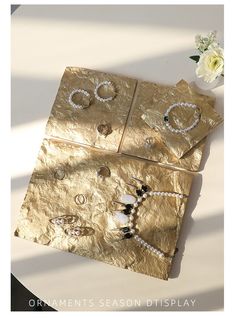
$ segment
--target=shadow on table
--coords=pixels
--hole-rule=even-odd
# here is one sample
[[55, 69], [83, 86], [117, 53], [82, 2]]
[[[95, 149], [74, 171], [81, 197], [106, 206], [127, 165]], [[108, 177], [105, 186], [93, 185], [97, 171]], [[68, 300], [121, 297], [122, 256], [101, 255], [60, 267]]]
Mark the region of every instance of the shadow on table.
[[35, 77], [28, 77], [18, 76], [12, 75], [11, 82], [11, 123], [12, 127], [25, 124], [31, 123], [38, 120], [45, 119], [49, 117], [52, 105], [61, 79], [53, 80]]
[[11, 191], [14, 191], [22, 188], [26, 188], [28, 186], [31, 176], [32, 175], [23, 175], [25, 176], [16, 177], [11, 179]]
[[[218, 127], [212, 133], [207, 136], [205, 145], [201, 162], [200, 167], [200, 171], [202, 171], [204, 170], [208, 159], [210, 154], [210, 149], [214, 142], [216, 141], [223, 140], [224, 138], [224, 126], [223, 124]], [[223, 158], [223, 154], [220, 154], [220, 158], [222, 159]], [[219, 157], [218, 160], [220, 160]]]
[[49, 306], [37, 297], [32, 293], [11, 274], [11, 311], [56, 311], [56, 310]]
[[[203, 9], [201, 5], [116, 5], [93, 5], [91, 6], [83, 5], [29, 5], [22, 16], [25, 19], [29, 18], [32, 19], [49, 20], [70, 21], [80, 21], [90, 23], [103, 23], [115, 25], [121, 25], [132, 26], [140, 25], [144, 27], [173, 29], [177, 28], [194, 29], [195, 33], [203, 31], [214, 30], [215, 26], [213, 21], [223, 21], [223, 5], [203, 5]], [[207, 18], [213, 14], [213, 20]], [[20, 14], [14, 17], [20, 19], [21, 15]], [[192, 11], [195, 17], [196, 18], [192, 19]], [[25, 6], [25, 5], [21, 6], [22, 10]]]
[[181, 227], [180, 234], [177, 244], [177, 252], [174, 257], [170, 274], [169, 278], [177, 278], [179, 275], [185, 248], [187, 238], [193, 226], [194, 222], [193, 217], [192, 219], [192, 214], [195, 208], [200, 197], [200, 195], [202, 184], [202, 176], [203, 175], [199, 174], [194, 177], [191, 190], [190, 192], [190, 196], [189, 196], [186, 210]]
[[199, 174], [194, 177], [192, 187], [188, 201], [187, 208], [183, 220], [177, 245], [177, 252], [174, 258], [169, 278], [176, 278], [179, 276], [180, 272], [186, 244], [187, 239], [190, 233], [191, 238], [197, 236], [201, 236], [209, 234], [213, 232], [218, 232], [223, 231], [224, 224], [224, 220], [223, 211], [219, 211], [210, 216], [200, 219], [195, 222], [192, 216], [194, 210], [200, 197], [200, 193], [202, 185], [202, 176], [203, 175]]
[[51, 252], [47, 254], [44, 254], [23, 259], [23, 260], [12, 261], [11, 268], [13, 273], [18, 273], [19, 277], [37, 274], [41, 274], [43, 272], [54, 271], [52, 270], [73, 266], [80, 266], [85, 264], [91, 260], [88, 258], [62, 251]]
[[[221, 288], [216, 288], [211, 290], [205, 291], [200, 292], [179, 297], [171, 297], [166, 299], [162, 299], [162, 303], [158, 298], [157, 306], [153, 299], [147, 306], [147, 304], [143, 306], [139, 307], [138, 306], [129, 308], [125, 308], [126, 311], [208, 311], [223, 310], [224, 304], [224, 291], [223, 287], [219, 287]], [[176, 304], [168, 306], [172, 300], [177, 302]]]
[[[23, 124], [42, 119], [48, 118], [60, 83], [60, 78], [54, 79], [35, 77], [26, 77], [13, 74], [11, 80], [12, 105], [11, 110], [11, 114], [12, 126], [22, 125]], [[169, 83], [169, 74], [172, 81], [172, 86], [183, 78], [186, 79], [190, 68], [193, 72], [194, 65], [188, 58], [193, 51], [189, 49], [187, 50], [176, 51], [162, 55], [155, 55], [129, 62], [120, 64], [116, 66], [108, 66], [99, 70], [135, 78], [142, 80], [148, 80], [153, 81], [156, 77], [156, 72], [161, 75], [161, 84]], [[138, 78], [141, 70], [148, 74], [148, 78]], [[61, 78], [64, 71], [64, 66], [61, 70]], [[181, 67], [182, 63], [186, 64], [184, 68]], [[83, 67], [83, 65], [73, 65], [76, 66]]]
[[[48, 118], [60, 83], [60, 78], [56, 79], [52, 79], [35, 77], [27, 77], [12, 75], [11, 83], [12, 99], [12, 106], [11, 110], [12, 114], [12, 126], [22, 125], [34, 121]], [[121, 75], [130, 76], [137, 79], [155, 82], [159, 82], [163, 84], [173, 85], [182, 79], [188, 80], [190, 83], [191, 79], [188, 79], [188, 74], [194, 74], [195, 66], [188, 57], [193, 53], [191, 49], [186, 50], [176, 51], [162, 55], [154, 55], [149, 57], [126, 63], [123, 63], [116, 66], [107, 66], [100, 70]], [[222, 115], [223, 109], [223, 100], [218, 97], [216, 108]], [[149, 74], [144, 78], [139, 78], [139, 73], [143, 70], [144, 74]], [[158, 78], [160, 73], [161, 81], [155, 79]], [[61, 76], [64, 71], [64, 67], [61, 71]], [[82, 65], [74, 65], [76, 66], [83, 67]], [[217, 137], [221, 136], [217, 132]], [[208, 92], [204, 92], [204, 94], [209, 94]], [[170, 77], [171, 82], [168, 81]]]

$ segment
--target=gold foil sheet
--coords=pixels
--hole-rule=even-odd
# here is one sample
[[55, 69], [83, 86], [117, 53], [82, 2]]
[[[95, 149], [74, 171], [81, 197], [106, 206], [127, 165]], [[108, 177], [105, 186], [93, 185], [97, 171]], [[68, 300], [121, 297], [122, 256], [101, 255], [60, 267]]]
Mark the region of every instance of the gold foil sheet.
[[[96, 259], [106, 263], [167, 280], [173, 260], [167, 257], [162, 259], [137, 243], [134, 239], [122, 239], [114, 221], [114, 212], [120, 208], [114, 202], [123, 194], [133, 194], [135, 189], [129, 186], [131, 175], [141, 179], [154, 190], [158, 191], [183, 193], [189, 195], [193, 175], [187, 172], [161, 167], [158, 163], [194, 171], [198, 171], [205, 142], [205, 138], [196, 145], [180, 159], [176, 158], [162, 142], [160, 135], [142, 120], [141, 116], [149, 107], [157, 96], [157, 89], [170, 93], [172, 87], [143, 82], [121, 76], [76, 67], [67, 67], [64, 74], [45, 130], [49, 139], [44, 139], [22, 208], [15, 235], [35, 242]], [[175, 197], [150, 197], [139, 208], [139, 215], [137, 221], [137, 229], [142, 238], [154, 247], [158, 248], [168, 255], [174, 254], [187, 201], [186, 196], [182, 199]], [[96, 84], [109, 79], [114, 84], [116, 96], [111, 102], [103, 103], [95, 99], [93, 94]], [[83, 110], [75, 110], [68, 102], [70, 92], [78, 88], [86, 90], [91, 94], [91, 105]], [[212, 97], [196, 94], [184, 80], [176, 85], [178, 92], [214, 106]], [[115, 93], [107, 87], [100, 91], [104, 96]], [[54, 223], [63, 220], [63, 226]], [[82, 100], [86, 106], [88, 100]], [[80, 233], [77, 238], [73, 234]]]
[[[155, 131], [140, 118], [149, 109], [158, 102], [160, 97], [164, 104], [171, 95], [176, 99], [183, 96], [187, 99], [193, 100], [205, 104], [214, 105], [214, 99], [208, 96], [199, 94], [192, 89], [185, 81], [181, 81], [175, 86], [177, 87], [161, 85], [149, 82], [144, 82], [117, 75], [76, 67], [67, 67], [64, 72], [56, 98], [47, 124], [46, 131], [47, 135], [99, 148], [132, 155], [138, 157], [155, 161], [161, 164], [168, 165], [192, 171], [198, 171], [199, 169], [205, 142], [205, 137], [179, 159], [173, 154], [171, 150], [178, 151], [182, 149], [182, 143], [175, 145], [174, 140], [170, 150], [164, 143], [161, 138], [161, 134]], [[76, 110], [69, 104], [68, 99], [71, 92], [78, 88], [86, 90], [91, 94], [91, 104], [88, 108], [81, 110]], [[106, 80], [110, 80], [114, 85], [116, 92], [116, 96], [112, 101], [103, 103], [94, 98], [94, 90], [97, 84]], [[101, 94], [112, 94], [112, 91], [101, 91]], [[147, 142], [151, 139], [151, 143]]]
[[[67, 67], [64, 72], [56, 98], [47, 124], [46, 131], [47, 135], [61, 138], [84, 144], [117, 152], [125, 126], [132, 101], [137, 81], [123, 76], [119, 76], [107, 73], [76, 67]], [[91, 101], [90, 106], [84, 109], [75, 109], [70, 105], [68, 101], [70, 94], [75, 89], [82, 89], [87, 91], [91, 97]], [[111, 81], [114, 86], [115, 93], [111, 87], [105, 86], [100, 88], [99, 93], [104, 97], [116, 95], [112, 101], [106, 102], [101, 102], [95, 98], [94, 91], [96, 86], [103, 81]], [[87, 100], [77, 101], [87, 105]], [[106, 133], [101, 134], [105, 129]]]
[[[166, 88], [159, 87], [155, 88], [155, 92], [152, 100], [152, 104], [149, 104], [147, 109], [143, 108], [143, 114], [141, 117], [151, 128], [157, 131], [160, 136], [162, 142], [177, 158], [181, 158], [186, 153], [205, 137], [217, 126], [222, 122], [222, 118], [220, 116], [201, 96], [193, 95], [188, 90], [188, 93], [182, 92], [176, 87]], [[197, 109], [193, 109], [189, 107], [176, 107], [169, 115], [169, 122], [172, 127], [182, 129], [191, 125], [195, 119], [194, 115], [197, 115], [199, 119], [198, 124], [192, 129], [182, 134], [172, 132], [166, 125], [164, 119], [164, 115], [167, 109], [172, 105], [181, 102], [193, 104], [197, 106]]]
[[[198, 171], [199, 169], [205, 143], [205, 137], [193, 147], [184, 155], [180, 158], [176, 157], [171, 150], [174, 149], [174, 152], [181, 152], [183, 142], [175, 143], [175, 138], [169, 139], [171, 144], [172, 149], [170, 150], [163, 142], [160, 132], [156, 131], [147, 124], [141, 117], [147, 110], [155, 109], [157, 104], [161, 102], [164, 105], [168, 105], [170, 99], [174, 104], [175, 100], [183, 99], [205, 105], [210, 111], [214, 104], [215, 99], [206, 95], [199, 94], [190, 87], [186, 81], [181, 80], [175, 87], [151, 83], [152, 82], [139, 82], [136, 91], [136, 98], [133, 104], [132, 110], [129, 118], [120, 151], [127, 154], [155, 161], [159, 163], [168, 165], [193, 171]], [[216, 120], [211, 122], [211, 124], [218, 123], [218, 119], [216, 116]], [[151, 145], [147, 144], [148, 139], [151, 139]], [[203, 131], [202, 133], [203, 137], [205, 135]]]
[[[113, 265], [166, 280], [169, 274], [173, 258], [160, 258], [145, 248], [141, 246], [133, 239], [121, 239], [120, 234], [114, 221], [113, 213], [117, 210], [117, 204], [113, 202], [118, 200], [122, 194], [135, 194], [133, 187], [129, 186], [131, 176], [135, 176], [143, 181], [155, 191], [177, 192], [189, 196], [192, 179], [192, 174], [185, 172], [161, 167], [157, 164], [124, 155], [94, 149], [65, 142], [48, 139], [44, 139], [38, 157], [36, 164], [21, 211], [15, 235], [35, 242], [98, 260]], [[139, 207], [139, 214], [136, 222], [139, 233], [146, 241], [170, 255], [174, 254], [187, 201], [186, 196], [182, 199], [175, 197], [151, 197]], [[83, 236], [75, 237], [68, 235], [76, 226], [80, 226]], [[53, 219], [59, 216], [65, 217], [66, 221], [63, 226], [53, 225]], [[98, 173], [101, 167], [107, 167], [111, 173], [100, 177]]]

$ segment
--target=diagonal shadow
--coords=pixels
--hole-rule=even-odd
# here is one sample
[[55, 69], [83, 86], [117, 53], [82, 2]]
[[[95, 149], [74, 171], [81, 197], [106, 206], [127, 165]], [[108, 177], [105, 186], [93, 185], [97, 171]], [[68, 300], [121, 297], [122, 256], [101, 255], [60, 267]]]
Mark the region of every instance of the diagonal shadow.
[[176, 278], [178, 277], [180, 273], [181, 265], [184, 254], [185, 247], [187, 238], [191, 230], [194, 223], [194, 221], [192, 217], [192, 214], [195, 208], [200, 197], [201, 190], [202, 184], [202, 176], [203, 175], [199, 174], [195, 176], [194, 177], [191, 188], [190, 193], [189, 198], [188, 198], [186, 210], [184, 215], [181, 227], [178, 241], [176, 245], [178, 249], [178, 251], [175, 256], [172, 263], [172, 267], [170, 273], [169, 278]]
[[[22, 5], [19, 11], [19, 14], [14, 17], [18, 19], [34, 19], [57, 21], [76, 21], [80, 22], [108, 24], [117, 25], [150, 27], [158, 29], [161, 28], [179, 28], [179, 29], [183, 28], [195, 30], [195, 32], [208, 31], [216, 29], [213, 21], [218, 21], [218, 25], [223, 25], [223, 5], [203, 5], [203, 9], [201, 5], [116, 5], [45, 5]], [[213, 14], [214, 20], [207, 18]], [[20, 14], [20, 10], [24, 10], [22, 16]], [[192, 11], [194, 15], [192, 19]]]
[[[155, 54], [146, 58], [144, 58], [116, 65], [106, 66], [102, 68], [105, 71], [111, 72], [122, 75], [131, 76], [140, 80], [149, 81], [154, 83], [158, 83], [170, 85], [170, 84], [174, 85], [182, 79], [188, 80], [188, 82], [192, 80], [194, 75], [195, 69], [195, 64], [190, 61], [189, 56], [192, 55], [193, 49], [191, 48], [186, 48], [182, 50], [171, 51], [171, 53], [166, 53], [159, 55]], [[140, 70], [144, 70], [145, 78], [139, 78], [139, 77]], [[189, 74], [193, 74], [191, 78], [189, 78]], [[168, 81], [170, 77], [171, 82]]]
[[[122, 310], [129, 311], [208, 311], [223, 310], [224, 306], [224, 288], [220, 287], [214, 289], [185, 295], [180, 297], [171, 297], [167, 298], [168, 302], [164, 301], [164, 297], [162, 300], [163, 306], [159, 305], [162, 302], [158, 302], [158, 307], [153, 299], [152, 303], [152, 307], [150, 301], [149, 303], [150, 305], [144, 305], [140, 307], [136, 307], [126, 308]], [[181, 307], [187, 300], [190, 305], [191, 300], [195, 300], [194, 306], [187, 306]], [[172, 306], [168, 306], [165, 304], [169, 303], [172, 299], [176, 301], [176, 304]], [[178, 304], [182, 304], [180, 308]]]
[[52, 271], [56, 269], [74, 266], [80, 266], [86, 263], [91, 261], [90, 258], [83, 257], [76, 254], [65, 252], [60, 250], [60, 251], [42, 255], [25, 258], [22, 260], [12, 261], [11, 266], [12, 273], [16, 273], [20, 276], [25, 276], [37, 274], [40, 274], [44, 272]]
[[[16, 126], [43, 118], [48, 118], [54, 101], [54, 97], [59, 89], [60, 79], [53, 79], [26, 77], [12, 75], [11, 82], [12, 92], [12, 105], [11, 110], [12, 126]], [[191, 48], [186, 50], [176, 51], [166, 54], [160, 56], [158, 55], [149, 56], [148, 58], [141, 59], [131, 62], [120, 64], [116, 66], [106, 66], [101, 70], [108, 72], [126, 76], [132, 76], [132, 77], [140, 80], [156, 82], [169, 85], [169, 73], [173, 85], [183, 78], [187, 80], [188, 78], [188, 74], [194, 74], [195, 65], [188, 58], [192, 53]], [[139, 77], [139, 69], [144, 69], [145, 74], [149, 74], [147, 78], [141, 79]], [[218, 106], [222, 109], [223, 101], [219, 100]]]
[[11, 125], [15, 126], [31, 122], [37, 120], [49, 117], [52, 105], [54, 101], [54, 97], [56, 94], [59, 87], [60, 80], [52, 80], [40, 78], [29, 78], [14, 76], [12, 76], [11, 83]]
[[[48, 117], [50, 115], [51, 107], [54, 101], [54, 97], [58, 90], [61, 79], [53, 79], [33, 77], [27, 77], [12, 75], [11, 82], [11, 93], [12, 106], [11, 110], [12, 126], [15, 126]], [[189, 61], [184, 64], [188, 65], [183, 69], [178, 65], [188, 60], [188, 56], [193, 52], [189, 48], [188, 50], [184, 50], [172, 52], [163, 56], [154, 55], [147, 58], [141, 59], [131, 62], [120, 64], [116, 66], [105, 67], [101, 70], [122, 75], [130, 76], [138, 78], [138, 69], [145, 69], [145, 72], [148, 73], [148, 78], [143, 80], [152, 80], [156, 79], [156, 69], [161, 76], [161, 82], [168, 81], [169, 73], [172, 75], [172, 83], [175, 83], [182, 79], [187, 77], [187, 73], [188, 68], [194, 68], [194, 64]]]
[[26, 187], [29, 183], [31, 176], [32, 175], [27, 175], [23, 176], [14, 178], [11, 179], [11, 191], [12, 191], [22, 188]]
[[214, 213], [213, 215], [202, 218], [198, 220], [193, 220], [192, 225], [189, 235], [190, 233], [190, 238], [194, 238], [198, 236], [204, 236], [211, 233], [223, 231], [224, 227], [224, 218], [223, 211], [219, 211], [218, 213]]
[[[86, 150], [86, 149], [94, 151], [93, 155], [90, 160], [94, 163], [91, 167], [89, 164], [89, 159], [86, 158], [80, 159], [79, 156], [74, 164], [68, 164], [66, 159], [60, 162], [58, 167], [58, 162], [54, 165], [49, 165], [46, 161], [43, 168], [37, 169], [37, 163], [35, 164], [35, 168], [31, 176], [27, 175], [22, 177], [14, 178], [12, 180], [12, 189], [27, 185], [27, 184], [31, 179], [36, 180], [42, 179], [43, 180], [55, 180], [54, 174], [57, 168], [63, 169], [69, 175], [78, 174], [87, 170], [92, 169], [96, 170], [101, 166], [101, 162], [105, 163], [112, 162], [117, 155], [119, 159], [119, 153], [114, 152], [92, 147], [86, 145], [82, 145], [78, 144], [75, 145], [68, 140], [58, 139], [53, 139], [53, 146], [62, 143], [65, 145], [71, 145], [71, 144], [75, 147], [80, 147]], [[166, 169], [179, 172], [180, 171], [173, 166], [165, 165], [161, 164], [160, 166], [158, 163], [144, 158], [140, 159], [134, 156], [126, 154], [120, 154], [124, 157], [128, 157], [134, 160], [148, 163], [153, 164], [162, 168], [162, 169]], [[42, 152], [42, 148], [40, 148], [40, 154], [39, 152], [38, 157], [44, 156]], [[94, 160], [94, 155], [97, 160], [97, 164]], [[181, 172], [191, 174], [190, 172], [186, 171]], [[128, 180], [125, 181], [128, 182]]]
[[[211, 133], [207, 136], [205, 145], [202, 158], [200, 165], [200, 171], [203, 171], [205, 167], [210, 154], [210, 148], [214, 142], [215, 141], [224, 140], [224, 126], [223, 124], [218, 127]], [[219, 155], [222, 157], [223, 155], [223, 153]]]

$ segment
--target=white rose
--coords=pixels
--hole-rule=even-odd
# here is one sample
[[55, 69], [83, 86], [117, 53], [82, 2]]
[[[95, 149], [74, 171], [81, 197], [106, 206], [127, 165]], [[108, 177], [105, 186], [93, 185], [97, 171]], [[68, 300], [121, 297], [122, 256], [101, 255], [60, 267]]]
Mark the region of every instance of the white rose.
[[211, 45], [208, 50], [201, 54], [196, 71], [196, 73], [199, 78], [203, 78], [205, 82], [211, 83], [212, 82], [219, 76], [223, 73], [224, 69], [224, 54], [223, 49], [218, 46], [214, 45]]

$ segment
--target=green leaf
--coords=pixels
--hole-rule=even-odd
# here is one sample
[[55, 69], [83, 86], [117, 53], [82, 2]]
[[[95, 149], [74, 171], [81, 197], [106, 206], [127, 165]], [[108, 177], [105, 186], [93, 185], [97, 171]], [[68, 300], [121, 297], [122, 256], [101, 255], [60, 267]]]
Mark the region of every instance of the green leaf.
[[188, 57], [193, 60], [194, 60], [197, 64], [200, 58], [200, 56], [199, 55], [196, 55]]

